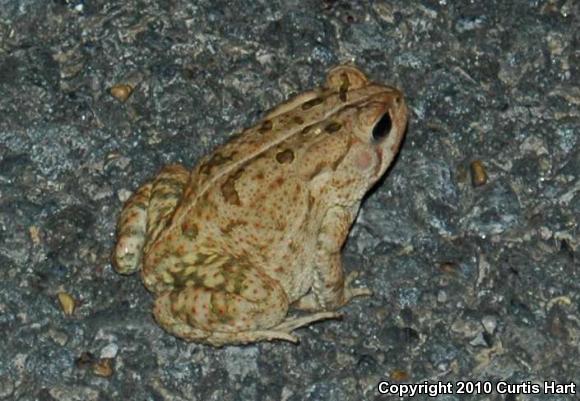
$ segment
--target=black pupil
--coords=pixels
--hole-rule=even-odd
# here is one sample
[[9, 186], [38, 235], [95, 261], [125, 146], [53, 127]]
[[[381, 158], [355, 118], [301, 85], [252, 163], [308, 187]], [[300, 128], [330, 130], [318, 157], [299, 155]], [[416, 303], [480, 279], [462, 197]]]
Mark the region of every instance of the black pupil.
[[374, 140], [377, 141], [383, 140], [389, 133], [392, 127], [392, 121], [389, 113], [385, 113], [376, 124], [373, 129], [372, 135]]

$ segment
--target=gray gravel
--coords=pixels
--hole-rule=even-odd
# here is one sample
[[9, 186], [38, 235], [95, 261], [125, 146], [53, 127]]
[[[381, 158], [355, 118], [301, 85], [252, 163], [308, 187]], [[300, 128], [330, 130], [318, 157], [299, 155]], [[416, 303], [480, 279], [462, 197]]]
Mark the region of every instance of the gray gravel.
[[[547, 380], [580, 385], [580, 245], [578, 237], [580, 209], [580, 96], [579, 3], [574, 0], [528, 1], [306, 1], [0, 0], [0, 400], [364, 400], [397, 399], [377, 392], [378, 381], [401, 383], [480, 381], [540, 384]], [[121, 277], [111, 269], [110, 256], [117, 216], [127, 195], [164, 164], [177, 161], [192, 166], [204, 154], [287, 97], [320, 83], [329, 67], [352, 60], [376, 80], [404, 88], [412, 113], [407, 139], [390, 174], [366, 199], [344, 252], [346, 268], [363, 270], [360, 281], [376, 291], [374, 298], [358, 300], [344, 309], [344, 321], [320, 323], [298, 331], [301, 344], [271, 343], [218, 349], [181, 342], [156, 327], [150, 314], [152, 300], [137, 276]], [[542, 394], [441, 395], [438, 400], [481, 399], [518, 401], [548, 399]], [[137, 86], [124, 104], [111, 96], [109, 89], [120, 82]], [[72, 315], [65, 315], [57, 294], [68, 293], [77, 303]], [[480, 161], [488, 177], [477, 187], [471, 175], [474, 161]], [[579, 394], [553, 395], [550, 400], [579, 400]]]

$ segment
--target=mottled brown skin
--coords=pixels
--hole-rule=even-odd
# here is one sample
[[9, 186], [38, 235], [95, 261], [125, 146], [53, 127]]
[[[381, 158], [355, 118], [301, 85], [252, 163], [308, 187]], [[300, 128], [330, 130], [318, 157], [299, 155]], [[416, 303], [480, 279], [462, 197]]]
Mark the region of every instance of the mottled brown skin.
[[[138, 189], [125, 205], [119, 220], [114, 264], [118, 272], [128, 274], [139, 270], [146, 287], [155, 295], [154, 318], [165, 330], [186, 340], [218, 346], [278, 339], [296, 342], [293, 330], [319, 320], [339, 317], [336, 310], [357, 296], [371, 295], [368, 289], [351, 287], [352, 276], [345, 279], [340, 257], [340, 251], [365, 193], [382, 175], [395, 157], [404, 135], [407, 121], [407, 109], [401, 92], [394, 88], [370, 82], [361, 71], [351, 66], [339, 66], [329, 72], [324, 86], [300, 95], [275, 108], [259, 123], [236, 136], [207, 156], [190, 172], [180, 165], [166, 166], [155, 178]], [[297, 317], [288, 315], [290, 307], [309, 312]]]

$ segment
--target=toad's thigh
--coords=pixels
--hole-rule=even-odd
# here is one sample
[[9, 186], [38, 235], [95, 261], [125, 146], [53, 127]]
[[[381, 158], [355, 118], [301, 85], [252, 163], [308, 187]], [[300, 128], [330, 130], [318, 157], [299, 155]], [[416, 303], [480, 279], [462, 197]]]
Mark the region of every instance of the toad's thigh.
[[180, 337], [187, 338], [191, 335], [195, 337], [203, 333], [221, 332], [225, 333], [244, 332], [271, 328], [283, 321], [288, 311], [288, 298], [280, 284], [262, 272], [259, 268], [225, 258], [222, 262], [211, 265], [201, 266], [197, 269], [188, 271], [189, 275], [185, 274], [180, 278], [181, 286], [170, 291], [163, 292], [156, 301], [154, 311], [155, 318], [166, 330]]

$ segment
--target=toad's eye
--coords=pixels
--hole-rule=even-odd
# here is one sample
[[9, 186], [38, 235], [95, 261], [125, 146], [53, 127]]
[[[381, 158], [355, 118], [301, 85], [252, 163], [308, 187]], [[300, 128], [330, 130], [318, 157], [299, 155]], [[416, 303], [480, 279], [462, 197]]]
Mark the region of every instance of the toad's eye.
[[385, 113], [375, 125], [372, 132], [373, 139], [377, 142], [380, 142], [386, 138], [391, 130], [392, 126], [392, 121], [389, 113]]

